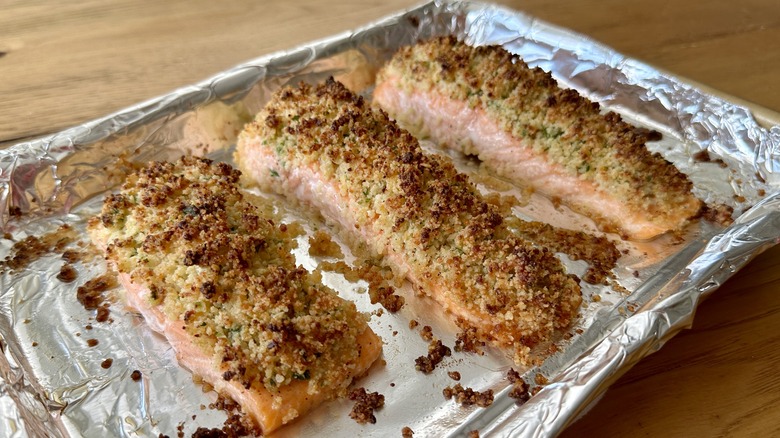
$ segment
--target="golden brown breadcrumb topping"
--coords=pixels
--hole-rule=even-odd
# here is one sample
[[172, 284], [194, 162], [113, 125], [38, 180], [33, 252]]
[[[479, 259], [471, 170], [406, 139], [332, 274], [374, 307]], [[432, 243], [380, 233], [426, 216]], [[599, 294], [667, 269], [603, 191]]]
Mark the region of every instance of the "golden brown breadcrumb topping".
[[[384, 112], [371, 110], [363, 99], [332, 79], [315, 87], [303, 84], [299, 87], [280, 90], [239, 137], [236, 161], [263, 186], [291, 196], [297, 196], [290, 184], [306, 169], [316, 176], [318, 184], [332, 186], [340, 200], [307, 199], [322, 209], [324, 202], [340, 202], [355, 227], [350, 232], [359, 236], [379, 254], [389, 255], [394, 267], [407, 274], [424, 291], [480, 329], [480, 334], [502, 345], [514, 347], [517, 360], [525, 361], [529, 347], [547, 338], [555, 328], [566, 327], [576, 315], [581, 301], [579, 286], [566, 272], [551, 250], [534, 244], [508, 229], [497, 207], [486, 202], [472, 183], [444, 157], [424, 154], [415, 138], [392, 122]], [[270, 157], [268, 168], [258, 169], [248, 165], [253, 154]]]
[[150, 305], [158, 307], [168, 319], [179, 322], [202, 352], [211, 358], [226, 380], [238, 380], [245, 388], [263, 387], [272, 392], [296, 380], [309, 381], [309, 393], [342, 390], [354, 376], [359, 352], [357, 337], [367, 329], [366, 317], [358, 313], [353, 303], [345, 301], [296, 264], [292, 253], [295, 229], [261, 214], [259, 209], [244, 197], [238, 186], [240, 172], [223, 163], [213, 163], [204, 159], [183, 157], [175, 163], [156, 162], [129, 176], [120, 193], [107, 197], [100, 215], [90, 222], [91, 237], [106, 248], [106, 256], [120, 272], [129, 275], [133, 283], [149, 289]]
[[[649, 151], [645, 143], [655, 137], [652, 131], [638, 129], [626, 123], [614, 112], [602, 113], [598, 104], [590, 101], [571, 89], [560, 88], [549, 73], [538, 68], [530, 68], [517, 56], [498, 46], [471, 47], [449, 35], [402, 48], [378, 74], [377, 83], [391, 79], [407, 93], [434, 92], [453, 100], [466, 102], [469, 108], [484, 111], [499, 127], [580, 179], [588, 181], [617, 198], [630, 210], [660, 217], [682, 210], [693, 217], [701, 203], [691, 194], [692, 184], [686, 176], [660, 155]], [[394, 117], [405, 117], [394, 113]]]

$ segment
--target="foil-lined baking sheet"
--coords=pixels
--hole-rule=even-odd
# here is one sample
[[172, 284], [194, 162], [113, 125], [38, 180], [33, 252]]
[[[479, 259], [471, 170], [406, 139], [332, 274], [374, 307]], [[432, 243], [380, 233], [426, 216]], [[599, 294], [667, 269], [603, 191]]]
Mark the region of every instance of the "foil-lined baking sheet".
[[[683, 82], [573, 32], [543, 22], [522, 13], [487, 4], [463, 2], [434, 2], [332, 38], [251, 61], [203, 82], [42, 139], [0, 150], [1, 226], [12, 238], [0, 240], [0, 258], [10, 254], [13, 243], [29, 235], [44, 235], [67, 222], [83, 237], [85, 221], [99, 210], [104, 194], [118, 183], [117, 160], [145, 161], [195, 153], [230, 162], [236, 134], [277, 88], [302, 81], [317, 82], [332, 76], [369, 98], [375, 72], [399, 47], [431, 36], [453, 34], [471, 44], [501, 44], [531, 65], [548, 70], [564, 86], [572, 87], [636, 124], [661, 131], [663, 140], [649, 144], [692, 177], [697, 195], [708, 202], [733, 206], [735, 223], [727, 228], [702, 220], [678, 236], [665, 236], [650, 242], [620, 242], [624, 254], [615, 270], [616, 288], [584, 284], [582, 318], [556, 341], [558, 350], [537, 367], [522, 369], [501, 352], [487, 347], [485, 355], [455, 353], [428, 376], [414, 370], [414, 359], [427, 353], [427, 344], [408, 324], [413, 319], [432, 327], [434, 334], [451, 347], [458, 329], [430, 300], [416, 297], [410, 287], [400, 288], [408, 303], [394, 315], [370, 303], [362, 283], [351, 284], [335, 273], [323, 276], [326, 282], [371, 315], [371, 326], [385, 341], [383, 359], [357, 384], [385, 395], [387, 405], [376, 413], [377, 423], [363, 426], [349, 419], [350, 401], [334, 400], [279, 431], [277, 436], [398, 436], [406, 425], [419, 436], [459, 436], [478, 429], [480, 436], [549, 436], [561, 431], [623, 372], [691, 323], [697, 304], [760, 252], [777, 243], [780, 232], [779, 159], [780, 129], [759, 127], [747, 109], [701, 92]], [[216, 396], [193, 382], [189, 373], [177, 365], [170, 347], [121, 305], [121, 291], [117, 289], [109, 323], [100, 323], [75, 299], [77, 287], [106, 270], [100, 259], [75, 263], [79, 277], [70, 284], [55, 279], [64, 261], [54, 251], [37, 259], [24, 269], [3, 273], [0, 300], [0, 436], [176, 436], [179, 427], [187, 436], [198, 427], [220, 427], [226, 414], [208, 407]], [[538, 195], [513, 210], [517, 215], [568, 227], [594, 231], [593, 223]], [[463, 408], [442, 396], [443, 387], [455, 385], [446, 371], [459, 371], [463, 387], [496, 391], [495, 401], [489, 408]], [[532, 386], [538, 373], [550, 381], [522, 406], [507, 396], [510, 386], [504, 375], [510, 367], [518, 369]], [[268, 196], [289, 218], [306, 222], [308, 231], [325, 226], [287, 210], [284, 200]], [[483, 182], [489, 180], [473, 162], [453, 155], [457, 166]], [[296, 255], [301, 264], [312, 269], [318, 260], [307, 256], [307, 239], [302, 237]], [[481, 183], [480, 189], [524, 196], [521, 188]], [[570, 272], [580, 274], [586, 266], [561, 256]], [[140, 380], [129, 377], [134, 369], [142, 372]], [[114, 360], [109, 368], [101, 366], [108, 357]], [[78, 240], [68, 248], [81, 248]], [[99, 342], [90, 348], [88, 338]]]

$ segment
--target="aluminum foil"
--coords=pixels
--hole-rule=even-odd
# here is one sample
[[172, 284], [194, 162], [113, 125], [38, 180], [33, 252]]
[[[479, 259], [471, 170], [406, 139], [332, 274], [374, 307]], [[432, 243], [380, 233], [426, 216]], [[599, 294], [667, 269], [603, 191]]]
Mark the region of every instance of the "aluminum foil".
[[[562, 85], [572, 87], [636, 124], [661, 131], [664, 139], [649, 145], [691, 176], [697, 195], [709, 202], [731, 205], [736, 220], [728, 229], [702, 220], [679, 238], [665, 236], [650, 242], [622, 242], [626, 254], [615, 270], [616, 282], [629, 293], [604, 286], [584, 285], [582, 316], [568, 334], [557, 341], [560, 350], [536, 368], [519, 369], [531, 384], [539, 373], [550, 381], [523, 406], [514, 404], [504, 373], [514, 365], [502, 352], [488, 348], [485, 355], [455, 353], [429, 376], [414, 370], [414, 359], [427, 351], [426, 342], [408, 326], [411, 319], [433, 327], [434, 334], [452, 347], [457, 330], [447, 316], [405, 286], [407, 306], [393, 315], [370, 303], [362, 284], [350, 284], [337, 274], [327, 274], [324, 280], [364, 311], [373, 313], [370, 324], [385, 339], [384, 358], [358, 384], [386, 396], [386, 406], [377, 412], [377, 424], [361, 426], [348, 418], [350, 401], [331, 401], [280, 431], [277, 436], [397, 436], [405, 425], [421, 436], [459, 436], [478, 429], [481, 436], [547, 436], [557, 434], [637, 361], [661, 347], [664, 342], [691, 323], [697, 304], [760, 252], [777, 243], [780, 235], [780, 159], [780, 129], [759, 127], [746, 108], [731, 104], [573, 32], [543, 22], [522, 13], [487, 4], [462, 2], [434, 2], [332, 38], [250, 61], [203, 82], [45, 138], [0, 150], [0, 225], [14, 240], [0, 239], [0, 258], [10, 253], [13, 242], [30, 235], [42, 235], [67, 222], [83, 235], [85, 220], [99, 210], [104, 195], [119, 181], [112, 169], [119, 158], [140, 161], [174, 158], [182, 154], [203, 154], [229, 163], [237, 132], [279, 86], [301, 81], [318, 82], [331, 75], [369, 97], [376, 70], [401, 46], [436, 35], [454, 34], [471, 44], [501, 44], [534, 66], [549, 70]], [[179, 425], [187, 435], [200, 426], [219, 427], [226, 414], [207, 407], [216, 397], [193, 382], [189, 373], [177, 365], [171, 348], [136, 316], [121, 308], [121, 290], [117, 290], [110, 323], [100, 323], [74, 299], [77, 287], [106, 270], [101, 260], [77, 263], [78, 280], [65, 284], [55, 278], [63, 262], [57, 253], [42, 256], [20, 271], [3, 273], [0, 300], [0, 436], [175, 436]], [[593, 229], [591, 222], [536, 196], [514, 213], [558, 225]], [[453, 385], [446, 371], [460, 371], [462, 386], [497, 391], [490, 408], [463, 408], [442, 397], [442, 388]], [[306, 255], [307, 240], [303, 237], [296, 256], [301, 264], [312, 269], [318, 261]], [[458, 167], [478, 177], [480, 170], [456, 155]], [[290, 218], [306, 222], [308, 230], [323, 226], [287, 211]], [[578, 273], [586, 266], [562, 257], [570, 271]], [[142, 371], [139, 381], [130, 378], [132, 370]], [[109, 369], [100, 366], [107, 357], [114, 361]], [[285, 200], [269, 197], [284, 210]], [[86, 339], [97, 339], [98, 345], [89, 348]], [[705, 150], [711, 161], [696, 159]]]

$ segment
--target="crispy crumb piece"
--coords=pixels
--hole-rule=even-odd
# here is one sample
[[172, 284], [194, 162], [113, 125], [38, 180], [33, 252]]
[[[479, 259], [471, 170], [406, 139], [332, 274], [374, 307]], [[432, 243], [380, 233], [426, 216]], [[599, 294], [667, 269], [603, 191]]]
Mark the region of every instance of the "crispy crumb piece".
[[96, 313], [95, 317], [95, 321], [100, 322], [109, 322], [113, 321], [109, 318], [110, 314], [108, 303], [104, 303], [98, 307]]
[[321, 230], [317, 230], [309, 239], [309, 255], [313, 257], [322, 257], [343, 258], [344, 256], [340, 246], [330, 238], [330, 235]]
[[136, 382], [141, 380], [142, 376], [142, 373], [138, 370], [134, 370], [131, 374], [130, 376], [132, 380]]
[[380, 394], [377, 392], [367, 392], [365, 388], [361, 387], [350, 392], [349, 399], [355, 401], [355, 405], [350, 413], [350, 417], [360, 424], [365, 424], [367, 423], [376, 424], [376, 418], [373, 411], [384, 407], [384, 395]]
[[515, 403], [519, 405], [523, 404], [529, 400], [531, 396], [529, 392], [529, 385], [525, 382], [521, 380], [521, 381], [513, 386], [508, 395], [511, 398], [515, 399]]
[[410, 427], [406, 426], [402, 428], [402, 437], [405, 438], [411, 438], [414, 436], [414, 432], [413, 431]]
[[227, 435], [220, 429], [216, 428], [212, 428], [198, 427], [194, 433], [192, 434], [192, 438], [227, 438]]
[[461, 379], [461, 374], [457, 371], [450, 371], [446, 374], [453, 380], [458, 381]]
[[443, 345], [440, 340], [436, 339], [429, 343], [428, 352], [427, 356], [420, 356], [415, 361], [415, 369], [424, 373], [427, 374], [433, 371], [438, 364], [446, 357], [451, 355], [451, 351], [449, 347]]
[[391, 286], [384, 286], [377, 288], [369, 288], [369, 296], [372, 304], [379, 303], [387, 310], [392, 313], [398, 312], [405, 303], [404, 297], [395, 294], [395, 289]]
[[192, 438], [237, 438], [246, 436], [253, 432], [246, 427], [244, 420], [240, 414], [230, 414], [224, 424], [222, 428], [211, 428], [211, 429], [200, 427], [193, 433]]
[[[218, 395], [216, 402], [208, 404], [208, 409], [224, 411], [228, 416], [221, 428], [214, 428], [210, 429], [204, 428], [199, 428], [195, 432], [202, 435], [192, 435], [201, 438], [213, 437], [236, 438], [248, 436], [259, 436], [263, 433], [246, 414], [242, 411], [240, 405], [230, 398]], [[207, 407], [201, 404], [199, 409], [203, 410]]]
[[459, 383], [452, 387], [447, 387], [443, 390], [443, 394], [446, 399], [453, 399], [462, 406], [467, 406], [476, 405], [480, 407], [489, 407], [493, 402], [494, 397], [492, 389], [481, 392], [475, 391], [471, 388], [465, 388]]
[[409, 321], [409, 329], [415, 329], [419, 324], [419, 322], [417, 320], [413, 319]]
[[469, 432], [468, 437], [469, 438], [479, 438], [480, 435], [479, 434], [478, 430], [473, 430]]
[[507, 373], [507, 378], [512, 385], [512, 388], [508, 395], [511, 398], [515, 399], [516, 404], [521, 405], [528, 401], [531, 396], [529, 392], [529, 386], [515, 370], [510, 368], [510, 369]]
[[[95, 278], [89, 280], [83, 285], [78, 288], [76, 296], [77, 300], [83, 305], [86, 310], [97, 310], [102, 313], [108, 311], [105, 292], [117, 286], [116, 272], [110, 271]], [[97, 320], [102, 322], [106, 320], [101, 318]]]
[[238, 408], [238, 404], [232, 399], [228, 397], [224, 397], [220, 395], [214, 403], [210, 403], [208, 407], [211, 409], [221, 410], [227, 412], [231, 412]]
[[534, 380], [536, 384], [541, 385], [545, 385], [548, 383], [548, 379], [543, 374], [539, 373], [538, 372], [535, 376]]
[[426, 325], [427, 326], [424, 326], [420, 332], [420, 336], [421, 336], [423, 340], [430, 342], [433, 338], [432, 329], [430, 326]]
[[523, 379], [521, 377], [520, 375], [517, 371], [512, 368], [510, 368], [507, 372], [506, 376], [508, 381], [511, 383], [515, 383]]
[[456, 352], [465, 352], [483, 354], [482, 348], [486, 345], [479, 333], [475, 327], [467, 326], [466, 325], [465, 321], [458, 319], [458, 325], [462, 326], [462, 331], [457, 334], [454, 348]]

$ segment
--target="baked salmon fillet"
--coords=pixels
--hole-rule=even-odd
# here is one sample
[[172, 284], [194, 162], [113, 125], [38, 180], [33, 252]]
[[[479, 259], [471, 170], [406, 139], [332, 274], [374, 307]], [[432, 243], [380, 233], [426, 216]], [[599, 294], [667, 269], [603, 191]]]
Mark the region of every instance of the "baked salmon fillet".
[[516, 362], [525, 363], [531, 347], [549, 338], [554, 330], [567, 327], [578, 312], [581, 296], [579, 285], [565, 270], [552, 251], [537, 246], [511, 232], [494, 205], [488, 204], [464, 174], [458, 173], [450, 161], [440, 156], [424, 154], [417, 140], [390, 120], [384, 112], [372, 109], [365, 101], [331, 78], [324, 84], [281, 89], [239, 136], [235, 159], [244, 174], [253, 178], [261, 187], [293, 198], [320, 211], [327, 220], [340, 224], [346, 235], [384, 257], [395, 271], [410, 280], [416, 289], [430, 296], [468, 326], [476, 328], [481, 336], [500, 346], [512, 348]]
[[442, 37], [400, 49], [377, 75], [373, 103], [386, 111], [403, 126], [418, 136], [430, 138], [439, 144], [479, 158], [487, 168], [499, 175], [530, 186], [542, 193], [562, 201], [575, 210], [590, 217], [606, 231], [616, 232], [629, 239], [646, 240], [671, 230], [677, 230], [698, 214], [703, 204], [691, 193], [692, 185], [686, 176], [659, 154], [650, 152], [645, 145], [647, 136], [625, 122], [614, 112], [602, 113], [597, 103], [591, 102], [573, 90], [560, 88], [551, 75], [538, 68], [531, 69], [520, 59], [499, 46], [471, 47], [451, 37]]
[[106, 197], [101, 214], [90, 221], [88, 230], [94, 243], [105, 250], [106, 260], [116, 268], [130, 307], [141, 313], [151, 328], [165, 336], [174, 349], [180, 364], [213, 386], [220, 393], [233, 399], [266, 435], [324, 401], [345, 394], [348, 384], [366, 372], [380, 354], [382, 343], [353, 303], [343, 300], [304, 269], [297, 267], [291, 251], [295, 237], [287, 226], [262, 216], [259, 208], [247, 200], [238, 187], [240, 172], [228, 165], [197, 158], [183, 158], [174, 163], [156, 162], [128, 177], [120, 193]]

